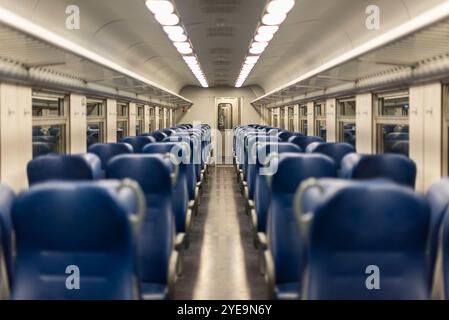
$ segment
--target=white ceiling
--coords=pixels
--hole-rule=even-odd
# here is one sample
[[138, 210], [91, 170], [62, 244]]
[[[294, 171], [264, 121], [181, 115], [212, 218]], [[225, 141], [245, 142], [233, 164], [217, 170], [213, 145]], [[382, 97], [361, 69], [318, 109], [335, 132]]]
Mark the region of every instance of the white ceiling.
[[[175, 92], [179, 92], [185, 85], [198, 85], [196, 80], [151, 14], [146, 9], [143, 0], [0, 0], [0, 5], [139, 74]], [[267, 92], [277, 88], [331, 59], [405, 22], [426, 10], [448, 0], [297, 0], [296, 5], [244, 85], [259, 85]], [[266, 0], [174, 0], [210, 85], [234, 85], [251, 39], [262, 14]], [[381, 30], [371, 31], [365, 28], [365, 7], [372, 4], [378, 5], [381, 10]], [[65, 28], [65, 7], [74, 4], [81, 8], [81, 30], [70, 31]]]

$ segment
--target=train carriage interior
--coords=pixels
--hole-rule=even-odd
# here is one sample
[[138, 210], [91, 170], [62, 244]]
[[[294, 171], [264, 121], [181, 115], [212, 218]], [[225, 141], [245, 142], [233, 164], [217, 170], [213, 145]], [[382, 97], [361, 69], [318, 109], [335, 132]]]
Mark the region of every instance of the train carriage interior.
[[5, 0], [0, 0], [0, 300], [292, 300], [449, 300], [449, 0]]

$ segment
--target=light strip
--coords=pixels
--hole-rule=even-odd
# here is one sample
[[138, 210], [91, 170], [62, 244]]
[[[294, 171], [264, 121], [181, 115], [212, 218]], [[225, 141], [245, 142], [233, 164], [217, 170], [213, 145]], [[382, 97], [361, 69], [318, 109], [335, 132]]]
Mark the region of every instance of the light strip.
[[163, 29], [178, 51], [183, 57], [187, 65], [199, 82], [202, 87], [208, 87], [208, 83], [199, 63], [197, 56], [194, 53], [192, 44], [188, 37], [184, 27], [181, 25], [179, 15], [176, 13], [175, 6], [170, 0], [146, 0], [145, 2], [146, 6], [151, 13], [154, 14], [155, 19], [163, 28]]
[[169, 94], [177, 97], [188, 103], [193, 104], [193, 102], [159, 85], [144, 77], [109, 60], [50, 31], [0, 6], [0, 23], [20, 31], [33, 37], [39, 39], [52, 45], [72, 53], [87, 60], [134, 79], [147, 85], [161, 90]]
[[260, 56], [265, 50], [269, 43], [273, 38], [274, 34], [278, 31], [280, 24], [285, 21], [287, 15], [293, 8], [295, 4], [295, 0], [271, 0], [265, 8], [264, 14], [261, 22], [258, 26], [257, 31], [252, 41], [238, 78], [235, 85], [238, 88], [242, 86], [251, 72], [258, 60]]
[[310, 78], [344, 63], [370, 52], [424, 28], [449, 17], [449, 2], [446, 2], [433, 8], [403, 24], [353, 49], [311, 71], [306, 73], [282, 86], [276, 89], [275, 89], [251, 102], [254, 103], [267, 97], [277, 92], [285, 89], [300, 82]]

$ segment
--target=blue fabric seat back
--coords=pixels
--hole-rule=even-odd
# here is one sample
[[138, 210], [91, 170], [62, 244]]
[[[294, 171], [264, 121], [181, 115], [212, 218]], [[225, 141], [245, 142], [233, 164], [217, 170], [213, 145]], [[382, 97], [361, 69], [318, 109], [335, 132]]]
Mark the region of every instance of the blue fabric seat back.
[[389, 179], [397, 183], [414, 188], [417, 172], [415, 163], [405, 156], [394, 154], [372, 155], [363, 155], [352, 153], [344, 157], [341, 164], [341, 177], [349, 179], [367, 179], [382, 178]]
[[437, 257], [438, 246], [440, 238], [440, 230], [449, 205], [449, 178], [445, 178], [431, 185], [426, 194], [426, 197], [430, 206], [431, 210], [429, 233], [428, 251], [429, 263], [429, 278], [432, 279]]
[[296, 135], [291, 137], [290, 137], [288, 141], [289, 142], [293, 143], [299, 146], [302, 150], [306, 150], [307, 146], [311, 143], [316, 142], [325, 142], [321, 137], [313, 136], [308, 136]]
[[[12, 213], [17, 249], [12, 295], [13, 299], [134, 299], [136, 290], [135, 283], [135, 245], [128, 211], [124, 201], [135, 201], [135, 199], [118, 198], [111, 188], [91, 182], [50, 182], [34, 186], [18, 196], [13, 205]], [[75, 284], [76, 280], [70, 282], [70, 274], [76, 276], [76, 271], [73, 266], [79, 271], [80, 281], [80, 289], [70, 290], [66, 287], [66, 283]]]
[[160, 142], [167, 137], [167, 135], [161, 131], [155, 131], [149, 134], [149, 135], [155, 138], [156, 140], [156, 142]]
[[271, 175], [269, 172], [262, 172], [262, 170], [266, 171], [270, 168], [264, 168], [271, 154], [275, 153], [279, 154], [286, 153], [299, 153], [302, 151], [298, 146], [291, 143], [279, 142], [260, 142], [255, 146], [257, 147], [256, 160], [256, 165], [254, 169], [254, 184], [253, 197], [255, 205], [255, 208], [258, 219], [257, 228], [259, 232], [266, 232], [267, 215], [271, 197], [270, 185], [268, 180]]
[[288, 139], [294, 135], [295, 134], [289, 131], [282, 131], [277, 134], [277, 135], [280, 139], [280, 140], [284, 142], [288, 142]]
[[125, 137], [119, 141], [122, 143], [125, 143], [130, 144], [133, 148], [134, 153], [142, 153], [143, 148], [148, 144], [157, 142], [155, 138], [150, 136], [128, 136], [130, 137]]
[[314, 144], [315, 148], [307, 150], [311, 153], [317, 153], [326, 155], [334, 160], [336, 164], [338, 169], [339, 169], [341, 165], [341, 161], [346, 155], [350, 153], [354, 153], [355, 151], [354, 147], [350, 144], [346, 143], [322, 143], [318, 144]]
[[294, 198], [296, 191], [302, 182], [309, 178], [336, 177], [336, 167], [334, 161], [330, 158], [326, 156], [318, 154], [310, 154], [284, 153], [277, 158], [277, 164], [273, 164], [277, 169], [276, 173], [273, 175], [271, 183], [271, 201], [268, 215], [267, 230], [268, 246], [272, 254], [275, 267], [275, 274], [276, 284], [289, 283], [298, 283], [298, 287], [300, 286], [304, 260], [303, 255], [303, 243], [294, 210]]
[[188, 152], [189, 158], [186, 163], [186, 174], [188, 194], [190, 200], [195, 200], [195, 191], [197, 179], [196, 172], [198, 167], [193, 164], [193, 154], [191, 151], [194, 147], [194, 140], [189, 136], [183, 136], [173, 135], [166, 138], [162, 142], [173, 142], [171, 143], [181, 142], [185, 143], [189, 148]]
[[34, 158], [52, 153], [54, 148], [54, 144], [46, 142], [33, 142], [32, 145], [33, 151], [32, 149], [33, 158]]
[[[173, 136], [169, 138], [171, 138], [178, 139], [174, 137], [182, 137], [186, 142], [189, 137], [190, 150], [191, 158], [191, 165], [192, 163], [195, 169], [196, 182], [200, 181], [201, 177], [201, 167], [202, 159], [201, 161], [202, 153], [201, 142], [201, 138], [198, 134], [189, 132], [180, 132]], [[171, 141], [173, 140], [168, 140]]]
[[125, 154], [129, 154], [134, 152], [131, 144], [125, 143], [97, 143], [88, 148], [88, 152], [97, 155], [100, 159], [102, 168], [104, 171], [109, 160], [118, 155]]
[[172, 197], [173, 187], [172, 174], [174, 171], [174, 166], [168, 158], [162, 155], [154, 154], [134, 154], [130, 155], [120, 155], [114, 158], [108, 163], [106, 171], [106, 178], [119, 179], [129, 178], [135, 180], [141, 187], [146, 197], [147, 209], [141, 229], [138, 242], [138, 250], [139, 272], [142, 283], [159, 284], [166, 284], [169, 259], [174, 246], [175, 222], [172, 204]]
[[[343, 188], [315, 209], [309, 232], [308, 269], [306, 299], [428, 299], [430, 292], [427, 271], [426, 247], [429, 223], [429, 208], [425, 200], [410, 189], [393, 183], [384, 183], [354, 182], [354, 185]], [[376, 272], [380, 281], [380, 290], [367, 286], [372, 286], [376, 284]]]
[[171, 154], [175, 161], [175, 164], [179, 165], [178, 179], [174, 187], [173, 198], [172, 202], [176, 220], [176, 232], [185, 232], [186, 220], [186, 215], [189, 199], [187, 175], [188, 167], [190, 160], [190, 149], [188, 144], [184, 142], [161, 142], [159, 143], [149, 144], [144, 148], [143, 153], [148, 154]]
[[7, 186], [3, 184], [0, 184], [0, 244], [4, 255], [5, 263], [8, 279], [10, 286], [12, 285], [13, 281], [13, 230], [11, 216], [11, 210], [13, 202], [15, 198], [14, 192]]
[[75, 155], [67, 155], [51, 154], [39, 157], [29, 162], [27, 168], [27, 172], [29, 185], [45, 182], [51, 180], [77, 181], [84, 180], [96, 180], [102, 178], [101, 163], [100, 159], [94, 154], [87, 153], [89, 154]]

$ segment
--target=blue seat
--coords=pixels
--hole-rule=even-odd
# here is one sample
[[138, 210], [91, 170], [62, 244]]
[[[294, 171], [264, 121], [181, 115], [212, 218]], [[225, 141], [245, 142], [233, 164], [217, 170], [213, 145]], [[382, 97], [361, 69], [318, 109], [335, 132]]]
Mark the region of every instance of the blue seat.
[[316, 153], [323, 154], [333, 159], [336, 164], [338, 169], [340, 169], [342, 159], [348, 154], [356, 152], [354, 148], [351, 144], [345, 143], [316, 143], [309, 147], [307, 151], [309, 153]]
[[437, 257], [438, 246], [440, 239], [440, 230], [449, 205], [449, 178], [445, 178], [431, 185], [426, 194], [427, 199], [431, 209], [429, 233], [428, 249], [429, 267], [429, 277], [432, 281]]
[[[428, 299], [430, 295], [430, 285], [428, 280], [426, 248], [429, 224], [429, 208], [425, 200], [410, 189], [388, 181], [380, 182], [353, 182], [333, 193], [314, 210], [307, 240], [308, 245], [306, 286], [303, 298], [315, 300], [316, 299]], [[376, 269], [379, 271], [380, 289], [375, 288]]]
[[130, 137], [125, 137], [119, 141], [122, 143], [125, 143], [130, 144], [133, 148], [134, 153], [143, 153], [143, 148], [148, 144], [157, 142], [155, 141], [157, 140], [153, 137], [147, 136], [128, 136]]
[[367, 179], [382, 178], [389, 179], [397, 183], [414, 188], [417, 173], [415, 163], [405, 156], [394, 154], [372, 155], [362, 155], [353, 153], [345, 156], [341, 163], [341, 177], [348, 179]]
[[277, 134], [277, 136], [282, 140], [280, 141], [287, 142], [288, 142], [289, 138], [295, 135], [293, 132], [287, 131], [282, 131]]
[[304, 264], [303, 249], [304, 244], [301, 238], [301, 233], [299, 229], [294, 210], [294, 197], [297, 189], [304, 180], [311, 178], [336, 177], [336, 166], [333, 160], [325, 155], [312, 154], [283, 153], [275, 160], [277, 163], [272, 164], [277, 170], [271, 180], [271, 201], [268, 214], [267, 233], [268, 249], [265, 253], [266, 266], [272, 265], [274, 269], [274, 274], [270, 274], [271, 268], [267, 268], [267, 276], [273, 287], [273, 296], [278, 299], [298, 299], [298, 290], [302, 285], [302, 276]]
[[[441, 228], [441, 252], [442, 256], [441, 259], [442, 267], [441, 265], [442, 276], [443, 286], [442, 284], [443, 289], [442, 296], [445, 300], [449, 300], [449, 252], [448, 248], [449, 238], [449, 214], [446, 213], [444, 216]], [[446, 211], [447, 213], [447, 208]]]
[[[138, 196], [135, 189], [124, 191], [129, 188], [119, 182], [49, 182], [34, 186], [19, 195], [13, 205], [12, 214], [17, 249], [12, 294], [12, 299], [40, 299], [44, 300], [55, 299], [135, 299], [139, 297], [134, 294], [140, 290], [136, 286], [135, 237], [133, 231], [133, 225], [130, 219], [130, 208], [137, 207]], [[79, 275], [79, 290], [77, 288], [76, 271]]]
[[39, 157], [30, 161], [27, 166], [27, 172], [29, 185], [32, 185], [52, 180], [76, 181], [85, 180], [96, 180], [102, 178], [101, 163], [100, 159], [96, 155], [87, 153], [89, 154], [70, 155], [51, 154]]
[[33, 142], [32, 145], [33, 151], [32, 149], [33, 158], [36, 158], [40, 156], [46, 155], [52, 153], [54, 148], [54, 144], [46, 142]]
[[314, 142], [325, 142], [323, 139], [323, 138], [316, 136], [310, 136], [296, 135], [289, 138], [288, 142], [298, 145], [301, 149], [305, 151], [308, 145]]
[[188, 165], [190, 161], [190, 148], [188, 144], [184, 142], [161, 142], [159, 143], [149, 144], [144, 148], [143, 153], [148, 154], [170, 154], [179, 166], [179, 170], [177, 182], [174, 187], [173, 198], [173, 208], [176, 220], [176, 229], [177, 233], [188, 233], [190, 228], [192, 213], [189, 209], [189, 199], [187, 175], [188, 173]]
[[271, 196], [269, 183], [268, 179], [270, 178], [270, 165], [268, 161], [273, 153], [279, 154], [288, 153], [300, 153], [301, 149], [296, 145], [286, 142], [259, 142], [255, 147], [257, 148], [255, 166], [250, 175], [252, 181], [254, 176], [254, 190], [252, 190], [253, 183], [251, 182], [251, 190], [253, 197], [254, 207], [251, 211], [251, 222], [254, 232], [266, 233], [267, 215]]
[[147, 299], [166, 299], [171, 295], [176, 274], [177, 253], [174, 249], [175, 245], [175, 218], [172, 205], [174, 164], [168, 158], [162, 155], [148, 154], [134, 154], [130, 155], [120, 155], [112, 159], [108, 164], [106, 170], [106, 177], [114, 179], [130, 178], [139, 184], [145, 195], [147, 207], [140, 231], [138, 242], [138, 250], [139, 273], [141, 284], [142, 298]]
[[9, 285], [12, 285], [13, 281], [13, 231], [11, 217], [11, 210], [13, 202], [15, 198], [15, 194], [10, 188], [3, 184], [0, 184], [0, 240], [1, 250], [3, 253]]
[[403, 155], [407, 157], [409, 156], [409, 141], [405, 140], [401, 140], [401, 141], [395, 141], [391, 147], [391, 152], [394, 153]]
[[149, 135], [155, 139], [157, 141], [155, 142], [160, 142], [164, 140], [167, 136], [166, 134], [161, 131], [155, 131], [149, 134]]
[[109, 160], [118, 155], [125, 154], [130, 154], [134, 152], [131, 144], [125, 143], [97, 143], [88, 148], [88, 152], [96, 155], [100, 158], [101, 162], [102, 170], [105, 170], [107, 164]]

